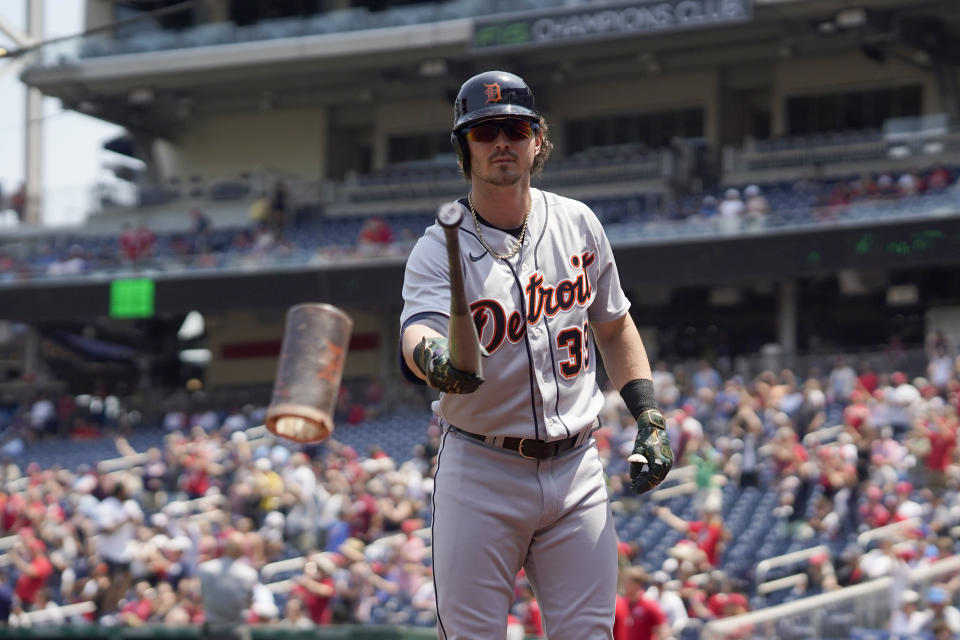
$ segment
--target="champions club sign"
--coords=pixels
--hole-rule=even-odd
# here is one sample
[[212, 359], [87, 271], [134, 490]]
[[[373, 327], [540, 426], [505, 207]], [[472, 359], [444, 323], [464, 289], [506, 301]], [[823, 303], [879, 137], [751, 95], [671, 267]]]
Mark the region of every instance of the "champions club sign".
[[752, 17], [752, 0], [646, 0], [646, 1], [532, 13], [475, 19], [473, 50], [481, 50], [552, 45], [663, 32], [672, 30], [705, 27], [745, 21]]

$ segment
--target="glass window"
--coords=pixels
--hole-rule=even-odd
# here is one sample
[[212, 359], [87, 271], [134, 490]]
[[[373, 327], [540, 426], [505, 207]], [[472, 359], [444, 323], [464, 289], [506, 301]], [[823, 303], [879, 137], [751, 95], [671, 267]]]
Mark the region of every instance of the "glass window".
[[678, 137], [702, 137], [704, 130], [704, 112], [702, 108], [694, 108], [656, 112], [623, 114], [602, 118], [578, 119], [567, 121], [565, 128], [565, 140], [570, 154], [594, 147], [622, 144], [632, 144], [641, 143], [653, 148], [660, 148], [669, 145], [672, 139]]
[[413, 134], [407, 135], [391, 136], [388, 141], [388, 163], [392, 164], [429, 159], [441, 154], [453, 153], [448, 133], [444, 132], [438, 133]]
[[923, 110], [922, 100], [923, 94], [921, 85], [790, 97], [787, 102], [787, 117], [788, 133], [792, 135], [803, 135], [855, 129], [881, 128], [885, 120], [896, 117], [921, 115]]

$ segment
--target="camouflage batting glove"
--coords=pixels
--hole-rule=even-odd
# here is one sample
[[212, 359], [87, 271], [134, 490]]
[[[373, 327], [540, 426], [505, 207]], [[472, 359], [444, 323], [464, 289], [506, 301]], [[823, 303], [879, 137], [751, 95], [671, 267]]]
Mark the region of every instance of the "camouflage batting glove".
[[[423, 338], [414, 349], [413, 358], [420, 369], [425, 375], [429, 386], [442, 392], [449, 393], [465, 394], [474, 392], [484, 380], [480, 375], [462, 371], [454, 367], [450, 362], [450, 352], [447, 338], [441, 337]], [[482, 355], [488, 355], [482, 350]]]
[[663, 481], [672, 467], [674, 459], [666, 429], [664, 415], [658, 409], [648, 409], [637, 418], [638, 431], [632, 455], [628, 459], [630, 466], [631, 487], [635, 493], [641, 494], [653, 489]]

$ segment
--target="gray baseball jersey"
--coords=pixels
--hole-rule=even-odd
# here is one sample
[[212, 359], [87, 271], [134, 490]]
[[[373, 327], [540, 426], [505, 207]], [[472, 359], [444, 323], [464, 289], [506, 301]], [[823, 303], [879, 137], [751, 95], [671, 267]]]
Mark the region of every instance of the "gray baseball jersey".
[[[531, 188], [532, 206], [521, 250], [506, 262], [490, 255], [478, 239], [473, 217], [467, 209], [460, 226], [461, 255], [466, 293], [481, 342], [489, 354], [482, 363], [486, 382], [473, 394], [442, 394], [436, 410], [441, 420], [471, 432], [489, 436], [531, 437], [543, 440], [563, 439], [593, 426], [603, 404], [603, 396], [596, 383], [595, 351], [588, 323], [610, 321], [626, 315], [630, 305], [623, 292], [609, 242], [598, 219], [584, 203]], [[408, 257], [403, 290], [405, 303], [400, 324], [423, 314], [449, 315], [449, 280], [443, 229], [436, 223], [427, 229]], [[517, 240], [506, 232], [483, 225], [482, 236], [495, 252], [507, 255]]]

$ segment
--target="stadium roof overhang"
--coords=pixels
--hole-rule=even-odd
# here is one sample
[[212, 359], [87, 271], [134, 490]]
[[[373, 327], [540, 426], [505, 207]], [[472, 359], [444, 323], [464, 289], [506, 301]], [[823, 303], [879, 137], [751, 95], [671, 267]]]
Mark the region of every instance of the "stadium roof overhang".
[[[750, 20], [694, 29], [515, 48], [476, 46], [474, 18], [357, 31], [80, 59], [53, 66], [27, 68], [22, 77], [24, 82], [62, 100], [65, 106], [146, 134], [170, 138], [196, 115], [262, 109], [267, 95], [272, 106], [348, 105], [414, 96], [426, 92], [454, 93], [464, 78], [485, 68], [506, 67], [524, 74], [533, 83], [627, 78], [652, 61], [657, 73], [708, 67], [749, 65], [786, 55], [800, 56], [861, 47], [865, 38], [878, 42], [891, 36], [892, 17], [935, 15], [948, 29], [960, 21], [960, 4], [951, 0], [861, 0], [856, 7], [868, 11], [869, 21], [854, 28], [823, 29], [821, 25], [842, 19], [857, 21], [856, 13], [841, 19], [836, 0], [753, 0]], [[424, 61], [442, 61], [439, 73], [426, 71]], [[526, 14], [502, 14], [506, 18]]]

